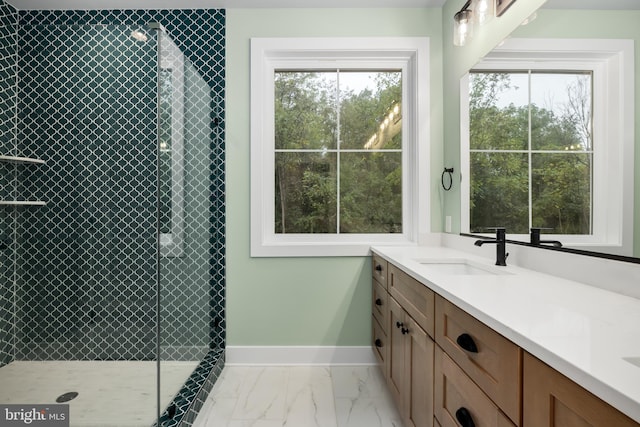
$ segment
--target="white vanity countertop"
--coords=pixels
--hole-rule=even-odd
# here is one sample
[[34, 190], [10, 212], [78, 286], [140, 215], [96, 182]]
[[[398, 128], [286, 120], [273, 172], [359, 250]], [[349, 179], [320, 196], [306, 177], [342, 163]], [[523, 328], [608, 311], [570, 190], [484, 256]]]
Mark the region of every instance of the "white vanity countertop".
[[[373, 251], [515, 343], [636, 421], [640, 423], [640, 300], [591, 286], [514, 266], [499, 267], [492, 264], [491, 260], [448, 248], [412, 246], [408, 247], [373, 247]], [[453, 275], [438, 273], [419, 261], [464, 259], [497, 272], [510, 274], [488, 275]]]

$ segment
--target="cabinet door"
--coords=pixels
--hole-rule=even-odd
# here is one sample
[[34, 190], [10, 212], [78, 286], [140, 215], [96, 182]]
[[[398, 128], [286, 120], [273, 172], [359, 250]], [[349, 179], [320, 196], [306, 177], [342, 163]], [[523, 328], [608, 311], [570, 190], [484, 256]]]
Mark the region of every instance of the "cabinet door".
[[394, 299], [390, 296], [389, 300], [389, 315], [390, 325], [387, 337], [389, 344], [387, 380], [390, 389], [398, 408], [402, 408], [402, 395], [405, 388], [404, 384], [405, 350], [405, 334], [401, 333], [404, 327], [404, 311]]
[[405, 329], [409, 331], [405, 335], [405, 365], [406, 373], [404, 396], [404, 406], [403, 411], [407, 427], [431, 427], [433, 423], [434, 412], [433, 407], [434, 402], [433, 395], [434, 369], [434, 342], [422, 328], [407, 315], [405, 319]]
[[523, 417], [523, 427], [589, 427], [596, 426], [636, 427], [640, 425], [555, 370], [529, 354], [525, 352], [523, 382], [524, 386]]

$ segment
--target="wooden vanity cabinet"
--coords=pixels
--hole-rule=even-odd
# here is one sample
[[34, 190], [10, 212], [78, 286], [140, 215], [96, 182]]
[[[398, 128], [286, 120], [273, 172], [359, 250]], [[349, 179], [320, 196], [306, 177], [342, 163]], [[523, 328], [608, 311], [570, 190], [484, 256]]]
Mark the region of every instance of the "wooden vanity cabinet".
[[[374, 352], [386, 379], [389, 388], [406, 427], [429, 427], [433, 426], [434, 341], [422, 325], [433, 331], [435, 296], [431, 290], [399, 270], [390, 265], [386, 279], [388, 292], [378, 280], [380, 271], [375, 269], [375, 265], [380, 265], [385, 269], [385, 264], [374, 258], [372, 316], [373, 320]], [[420, 320], [416, 320], [410, 313], [416, 313]], [[375, 346], [383, 343], [383, 348]]]
[[[374, 350], [406, 427], [436, 426], [441, 427], [475, 426], [480, 427], [640, 427], [636, 422], [531, 355], [509, 340], [382, 258], [374, 255], [372, 320], [373, 324]], [[384, 346], [376, 348], [376, 342]]]
[[525, 352], [523, 367], [523, 427], [610, 427], [636, 427], [640, 425], [557, 371], [531, 355]]

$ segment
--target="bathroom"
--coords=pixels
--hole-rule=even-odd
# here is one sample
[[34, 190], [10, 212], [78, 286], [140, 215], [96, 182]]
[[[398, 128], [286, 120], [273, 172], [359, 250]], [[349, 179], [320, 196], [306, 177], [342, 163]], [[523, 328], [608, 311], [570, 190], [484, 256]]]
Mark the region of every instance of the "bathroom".
[[[208, 173], [200, 184], [208, 198], [203, 219], [193, 218], [190, 226], [209, 224], [198, 236], [207, 236], [208, 244], [195, 248], [200, 258], [191, 262], [208, 268], [195, 279], [175, 273], [163, 283], [163, 262], [172, 262], [158, 250], [160, 290], [176, 289], [160, 300], [175, 316], [161, 317], [160, 336], [175, 336], [175, 346], [192, 345], [183, 330], [196, 329], [202, 339], [196, 343], [212, 350], [226, 348], [226, 363], [261, 365], [275, 360], [281, 363], [373, 363], [370, 348], [371, 261], [369, 255], [251, 257], [251, 172], [250, 38], [257, 37], [426, 37], [430, 38], [429, 87], [429, 150], [424, 171], [428, 196], [424, 244], [455, 245], [490, 258], [494, 256], [492, 247], [475, 248], [471, 239], [441, 233], [445, 231], [447, 215], [454, 217], [453, 233], [457, 233], [456, 219], [459, 215], [459, 188], [456, 183], [450, 193], [441, 191], [440, 176], [443, 167], [459, 166], [459, 107], [457, 99], [460, 77], [538, 8], [543, 1], [516, 1], [503, 16], [477, 32], [474, 42], [460, 49], [451, 44], [452, 18], [464, 2], [450, 0], [436, 6], [341, 8], [339, 4], [322, 4], [332, 9], [298, 9], [284, 3], [278, 8], [242, 8], [199, 2], [193, 8], [216, 8], [205, 17], [172, 10], [146, 16], [140, 10], [168, 7], [145, 1], [130, 12], [130, 4], [109, 2], [110, 12], [68, 12], [69, 23], [56, 21], [55, 13], [31, 12], [33, 21], [21, 21], [16, 30], [28, 38], [25, 25], [125, 25], [129, 34], [141, 28], [153, 43], [153, 34], [146, 25], [151, 22], [159, 23], [204, 80], [213, 104], [206, 125], [209, 151], [193, 165], [193, 170]], [[97, 333], [91, 323], [91, 310], [98, 317], [106, 313], [98, 304], [86, 311], [83, 305], [76, 308], [87, 317], [77, 320], [88, 332]], [[526, 256], [533, 270], [548, 261], [533, 248]], [[22, 222], [26, 215], [39, 215], [37, 206], [12, 210]], [[8, 2], [28, 18], [29, 2]], [[33, 196], [47, 201], [50, 210], [53, 200], [42, 187]], [[86, 9], [82, 2], [64, 2], [59, 9]], [[628, 271], [627, 263], [604, 261], [616, 271]], [[152, 412], [166, 413], [167, 404], [149, 404]], [[154, 371], [147, 376], [152, 381], [149, 391], [155, 396], [157, 378]], [[177, 285], [203, 279], [202, 289]], [[10, 165], [37, 174], [38, 165]], [[518, 250], [512, 247], [508, 263], [519, 263]], [[156, 337], [152, 333], [144, 343], [155, 351]], [[591, 258], [577, 257], [577, 266], [592, 265]], [[41, 152], [46, 168], [52, 168], [51, 155]], [[90, 228], [90, 216], [80, 212], [84, 227]], [[553, 274], [564, 275], [567, 266], [554, 266]], [[123, 258], [121, 253], [106, 254], [108, 247], [99, 256]], [[188, 362], [198, 364], [203, 360], [190, 353]], [[133, 254], [125, 258], [133, 265], [141, 262]], [[18, 45], [17, 61], [27, 46]], [[209, 365], [222, 369], [219, 358]], [[186, 319], [196, 306], [201, 311]], [[33, 4], [33, 9], [52, 7]], [[27, 157], [38, 153], [15, 153]], [[65, 388], [59, 394], [78, 390]], [[8, 107], [20, 111], [21, 105]], [[203, 320], [201, 327], [191, 325]], [[95, 280], [87, 271], [87, 280]], [[94, 271], [98, 277], [105, 271]]]

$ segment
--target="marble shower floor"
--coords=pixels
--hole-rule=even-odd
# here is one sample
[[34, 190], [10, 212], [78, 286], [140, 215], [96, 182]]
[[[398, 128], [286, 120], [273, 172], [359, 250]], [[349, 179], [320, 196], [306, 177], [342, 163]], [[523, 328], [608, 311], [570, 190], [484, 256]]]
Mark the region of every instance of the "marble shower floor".
[[242, 367], [226, 366], [220, 376], [194, 423], [193, 427], [380, 427], [404, 427], [378, 367], [374, 366], [320, 367]]
[[[0, 404], [16, 403], [21, 404], [55, 403], [56, 398], [66, 392], [75, 391], [79, 393], [78, 397], [69, 402], [71, 427], [149, 427], [157, 419], [157, 363], [152, 361], [17, 361], [0, 368]], [[180, 362], [169, 361], [161, 363], [161, 407], [165, 408], [198, 364], [197, 361]]]

